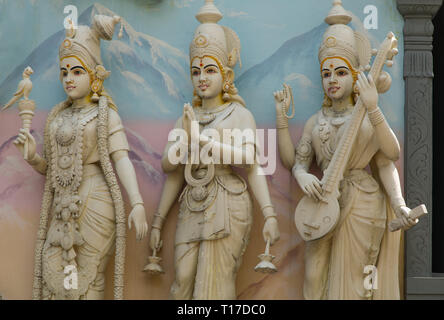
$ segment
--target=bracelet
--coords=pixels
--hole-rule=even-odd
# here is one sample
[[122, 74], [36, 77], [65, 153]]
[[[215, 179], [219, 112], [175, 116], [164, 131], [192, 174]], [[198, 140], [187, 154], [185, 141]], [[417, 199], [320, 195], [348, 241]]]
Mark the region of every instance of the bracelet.
[[275, 207], [271, 204], [266, 204], [268, 205], [265, 205], [261, 207], [261, 211], [265, 210], [264, 209], [269, 207], [273, 208]]
[[[271, 218], [272, 217], [277, 218], [277, 216], [275, 212], [273, 210], [273, 213], [269, 214], [265, 216], [264, 215], [264, 220], [267, 221], [267, 219]], [[264, 209], [269, 208], [273, 208], [274, 210], [274, 206], [272, 204], [268, 204], [266, 205], [265, 205], [261, 207], [261, 209], [262, 213]]]
[[163, 225], [163, 221], [164, 223], [165, 218], [158, 213], [156, 213], [155, 212], [153, 221], [152, 225], [152, 229], [153, 228], [160, 230], [162, 230], [161, 229]]
[[276, 121], [276, 128], [279, 129], [283, 129], [288, 128], [288, 119], [284, 117], [280, 116], [277, 116]]
[[379, 107], [378, 106], [375, 110], [368, 112], [367, 111], [369, 119], [373, 126], [375, 127], [381, 123], [385, 121], [385, 118]]
[[266, 223], [267, 219], [271, 218], [274, 217], [272, 218], [277, 218], [277, 215], [275, 214], [271, 215], [266, 216], [264, 220], [265, 220]]
[[32, 165], [30, 166], [35, 166], [39, 164], [40, 162], [40, 156], [39, 158], [37, 154], [35, 154], [33, 158], [34, 159], [27, 160], [28, 164]]
[[130, 203], [132, 208], [133, 208], [138, 204], [144, 205], [143, 199], [142, 198], [140, 194], [134, 194], [130, 196]]
[[166, 219], [158, 213], [157, 213], [153, 215], [155, 216], [153, 217], [158, 217], [159, 218], [163, 221]]

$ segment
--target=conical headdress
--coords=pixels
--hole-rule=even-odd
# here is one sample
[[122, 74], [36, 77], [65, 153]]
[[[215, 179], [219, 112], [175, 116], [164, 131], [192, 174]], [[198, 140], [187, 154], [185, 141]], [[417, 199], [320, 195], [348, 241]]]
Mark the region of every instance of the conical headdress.
[[72, 25], [72, 28], [66, 30], [66, 37], [59, 49], [59, 55], [60, 59], [70, 56], [76, 56], [84, 63], [89, 70], [94, 70], [97, 65], [102, 65], [100, 45], [100, 39], [111, 40], [113, 36], [116, 24], [120, 22], [121, 18], [117, 16], [112, 17], [101, 15], [96, 15], [93, 19], [92, 27], [84, 26], [79, 26], [76, 30]]
[[234, 68], [240, 58], [240, 50], [241, 48], [240, 41], [236, 33], [231, 29], [227, 27], [218, 25], [217, 22], [222, 19], [223, 16], [214, 4], [214, 0], [206, 0], [204, 5], [200, 10], [196, 16], [197, 20], [201, 23], [196, 30], [193, 40], [190, 46], [190, 61], [197, 57], [210, 56], [215, 58], [224, 66]]
[[333, 0], [333, 7], [325, 19], [325, 22], [330, 25], [324, 34], [322, 43], [319, 50], [319, 61], [321, 64], [328, 58], [338, 56], [346, 59], [355, 70], [363, 70], [367, 68], [371, 58], [371, 48], [369, 40], [365, 36], [360, 33], [355, 31], [346, 24], [351, 23], [352, 17], [342, 6], [342, 0]]

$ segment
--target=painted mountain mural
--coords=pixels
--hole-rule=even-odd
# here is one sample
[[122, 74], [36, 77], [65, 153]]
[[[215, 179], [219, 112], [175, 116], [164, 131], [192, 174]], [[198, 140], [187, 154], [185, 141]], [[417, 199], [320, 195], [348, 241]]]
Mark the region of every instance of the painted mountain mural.
[[274, 101], [273, 92], [281, 89], [284, 82], [288, 84], [292, 87], [294, 96], [296, 100], [296, 118], [301, 122], [305, 121], [309, 116], [319, 109], [323, 96], [319, 73], [319, 63], [316, 54], [324, 32], [327, 25], [321, 25], [308, 32], [293, 38], [284, 43], [273, 55], [261, 63], [251, 68], [241, 75], [237, 81], [237, 86], [241, 94], [246, 101], [248, 108], [252, 110], [256, 118], [260, 120], [264, 120], [272, 114], [274, 117]]
[[[110, 41], [102, 41], [102, 57], [104, 64], [112, 73], [110, 78], [106, 80], [105, 86], [112, 96], [119, 108], [127, 115], [134, 115], [160, 119], [167, 119], [180, 114], [184, 101], [188, 99], [183, 95], [192, 92], [188, 68], [188, 56], [181, 51], [154, 37], [137, 31], [125, 20], [123, 38]], [[1, 103], [14, 92], [17, 84], [21, 79], [24, 68], [29, 65], [34, 69], [32, 98], [36, 100], [38, 109], [49, 109], [66, 98], [59, 80], [59, 70], [58, 47], [65, 37], [63, 29], [51, 36], [33, 51], [7, 78], [0, 86]], [[90, 25], [94, 15], [101, 14], [112, 16], [117, 14], [99, 4], [94, 4], [79, 16], [79, 25]]]

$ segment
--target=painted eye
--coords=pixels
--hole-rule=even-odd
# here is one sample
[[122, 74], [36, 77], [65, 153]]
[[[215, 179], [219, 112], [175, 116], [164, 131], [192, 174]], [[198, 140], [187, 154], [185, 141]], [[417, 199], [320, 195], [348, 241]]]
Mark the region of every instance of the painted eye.
[[192, 75], [195, 76], [199, 76], [200, 75], [200, 71], [199, 71], [196, 70], [192, 72]]
[[64, 71], [61, 72], [62, 77], [66, 77], [68, 74], [68, 72]]
[[323, 74], [323, 78], [327, 78], [331, 76], [331, 73], [330, 72], [326, 72]]
[[78, 76], [82, 74], [80, 70], [75, 70], [74, 73], [74, 75]]
[[207, 71], [207, 73], [211, 74], [218, 73], [216, 72], [218, 71], [213, 68], [208, 68]]
[[340, 76], [344, 76], [348, 74], [345, 70], [341, 70], [339, 71], [338, 72], [339, 77]]

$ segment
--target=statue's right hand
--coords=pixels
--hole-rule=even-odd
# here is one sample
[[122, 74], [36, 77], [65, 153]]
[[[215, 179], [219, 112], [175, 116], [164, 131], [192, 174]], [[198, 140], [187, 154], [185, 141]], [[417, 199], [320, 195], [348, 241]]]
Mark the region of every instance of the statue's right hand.
[[150, 248], [154, 251], [159, 251], [161, 247], [160, 232], [160, 230], [156, 228], [152, 228], [150, 236]]
[[291, 103], [291, 95], [290, 93], [291, 89], [288, 85], [284, 83], [283, 86], [283, 90], [274, 92], [275, 104], [277, 117], [278, 116], [284, 117], [284, 112], [287, 114]]
[[190, 142], [191, 136], [191, 123], [192, 119], [191, 118], [190, 109], [192, 110], [191, 104], [187, 103], [185, 104], [184, 104], [182, 120], [182, 126], [183, 128], [186, 132], [188, 136], [188, 142]]
[[25, 156], [24, 154], [24, 150], [25, 150], [24, 146], [27, 141], [28, 145], [28, 149], [27, 158], [29, 160], [33, 160], [36, 155], [36, 142], [34, 138], [29, 131], [22, 128], [19, 133], [15, 141], [13, 142], [15, 146], [16, 146], [23, 156]]
[[326, 202], [325, 198], [322, 195], [323, 190], [322, 189], [322, 185], [318, 178], [315, 176], [311, 174], [307, 173], [300, 173], [295, 176], [298, 183], [302, 190], [306, 195], [315, 199], [319, 201], [323, 201]]

